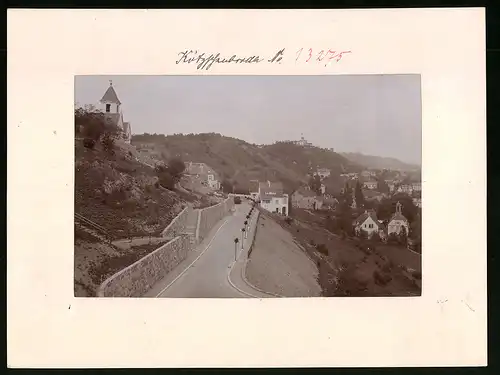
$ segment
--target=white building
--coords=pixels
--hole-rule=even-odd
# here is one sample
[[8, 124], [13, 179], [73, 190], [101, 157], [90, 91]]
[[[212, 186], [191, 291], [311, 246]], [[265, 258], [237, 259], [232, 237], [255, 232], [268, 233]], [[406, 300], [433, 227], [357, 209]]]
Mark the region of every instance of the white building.
[[377, 189], [378, 184], [377, 181], [371, 180], [363, 183], [363, 186], [368, 189], [372, 190]]
[[202, 183], [207, 183], [205, 184], [214, 190], [220, 190], [221, 184], [219, 180], [216, 172], [204, 163], [199, 163], [189, 162], [185, 164], [186, 168], [185, 173], [189, 175], [193, 175], [202, 178]]
[[408, 235], [409, 231], [409, 227], [408, 220], [403, 216], [402, 211], [402, 206], [399, 201], [398, 203], [397, 201], [396, 207], [396, 211], [393, 215], [389, 221], [388, 226], [388, 236], [392, 233], [399, 234], [401, 231], [403, 227], [404, 227], [406, 231], [406, 235]]
[[130, 143], [131, 139], [131, 126], [129, 122], [123, 122], [123, 114], [121, 106], [121, 102], [118, 98], [117, 94], [112, 85], [112, 81], [110, 81], [110, 85], [97, 105], [97, 109], [98, 109], [104, 113], [106, 120], [110, 121], [114, 125], [118, 127], [122, 132], [122, 136], [126, 143]]
[[259, 185], [258, 199], [262, 208], [270, 212], [278, 214], [285, 216], [288, 216], [288, 194], [283, 193], [283, 187], [281, 183], [266, 181], [268, 182], [260, 182]]
[[329, 169], [325, 168], [318, 168], [315, 174], [316, 175], [317, 175], [322, 179], [326, 178], [330, 176], [331, 172]]
[[383, 223], [378, 220], [376, 214], [374, 210], [364, 210], [366, 211], [356, 219], [354, 223], [354, 228], [357, 235], [362, 231], [366, 233], [370, 238], [374, 233], [378, 233], [382, 238], [384, 235], [384, 228]]

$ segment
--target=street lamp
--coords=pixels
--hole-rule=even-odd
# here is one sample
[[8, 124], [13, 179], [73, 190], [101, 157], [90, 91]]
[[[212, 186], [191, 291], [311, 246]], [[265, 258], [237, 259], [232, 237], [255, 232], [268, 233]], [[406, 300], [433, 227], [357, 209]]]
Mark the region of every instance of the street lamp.
[[242, 251], [243, 250], [244, 242], [245, 228], [242, 228], [241, 230], [242, 234], [241, 247]]
[[239, 241], [239, 239], [237, 238], [234, 239], [235, 247], [235, 262], [237, 259], [237, 245]]

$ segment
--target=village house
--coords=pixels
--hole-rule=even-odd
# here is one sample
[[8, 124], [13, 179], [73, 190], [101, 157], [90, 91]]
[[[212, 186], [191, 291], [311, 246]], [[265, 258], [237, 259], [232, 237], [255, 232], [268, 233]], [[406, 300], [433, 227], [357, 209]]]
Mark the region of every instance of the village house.
[[318, 199], [322, 200], [320, 201], [322, 202], [321, 209], [326, 210], [336, 210], [336, 207], [337, 209], [339, 203], [338, 199], [330, 195], [325, 195]]
[[367, 189], [366, 191], [365, 189], [361, 192], [363, 192], [363, 195], [366, 201], [375, 201], [375, 200], [379, 202], [384, 198], [386, 197], [386, 195], [380, 192], [373, 190]]
[[412, 191], [415, 192], [420, 192], [421, 190], [421, 183], [419, 182], [415, 182], [411, 184], [412, 188]]
[[110, 81], [110, 85], [97, 105], [97, 109], [103, 112], [106, 120], [118, 128], [121, 132], [121, 137], [125, 142], [130, 144], [131, 140], [131, 126], [129, 122], [123, 122], [123, 114], [121, 106], [122, 104], [117, 95], [112, 84], [112, 81]]
[[405, 193], [409, 195], [411, 195], [413, 191], [412, 185], [410, 184], [402, 184], [398, 186], [397, 191], [397, 192], [401, 193]]
[[354, 222], [354, 229], [356, 234], [359, 235], [363, 230], [367, 235], [369, 237], [373, 236], [374, 233], [378, 233], [381, 238], [385, 238], [385, 227], [382, 221], [377, 219], [376, 211], [372, 210], [365, 210], [365, 212], [358, 217]]
[[203, 184], [209, 187], [214, 190], [220, 190], [221, 184], [219, 180], [216, 172], [204, 163], [200, 163], [189, 162], [185, 163], [185, 167], [186, 165], [185, 174], [195, 176], [201, 178]]
[[377, 181], [373, 180], [368, 180], [363, 183], [363, 187], [367, 188], [368, 189], [377, 189], [378, 185]]
[[291, 143], [292, 143], [299, 146], [304, 147], [312, 147], [313, 145], [305, 139], [303, 135], [302, 135], [300, 140], [296, 141], [291, 141]]
[[283, 188], [282, 184], [278, 182], [272, 182], [268, 181], [266, 182], [260, 182], [259, 184], [258, 201], [260, 202], [260, 206], [267, 211], [285, 216], [288, 216], [288, 194], [285, 194]]
[[352, 172], [350, 173], [341, 173], [343, 174], [339, 175], [345, 179], [349, 180], [353, 180], [358, 179], [358, 173]]
[[396, 184], [393, 180], [385, 180], [386, 183], [389, 188], [389, 190], [391, 193], [395, 190]]
[[324, 179], [330, 176], [331, 172], [329, 169], [325, 168], [318, 168], [315, 174], [316, 175], [317, 175], [322, 179]]
[[323, 201], [317, 197], [315, 193], [307, 187], [304, 187], [297, 190], [293, 193], [291, 197], [292, 207], [303, 209], [318, 210], [322, 208]]
[[401, 231], [403, 227], [405, 228], [405, 232], [407, 236], [409, 232], [409, 224], [407, 219], [403, 216], [402, 211], [402, 206], [399, 201], [398, 203], [397, 201], [396, 207], [396, 211], [392, 216], [389, 221], [388, 226], [388, 235], [395, 234], [400, 234]]

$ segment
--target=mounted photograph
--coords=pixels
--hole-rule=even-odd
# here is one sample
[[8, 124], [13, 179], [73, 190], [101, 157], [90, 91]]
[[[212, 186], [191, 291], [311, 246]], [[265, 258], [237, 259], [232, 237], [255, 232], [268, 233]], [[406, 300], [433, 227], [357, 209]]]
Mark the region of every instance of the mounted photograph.
[[79, 297], [223, 298], [337, 297], [397, 297], [422, 296], [422, 117], [421, 76], [416, 74], [391, 75], [323, 75], [289, 76], [228, 75], [158, 76], [148, 75], [76, 76], [74, 106], [75, 133], [74, 272], [74, 296]]

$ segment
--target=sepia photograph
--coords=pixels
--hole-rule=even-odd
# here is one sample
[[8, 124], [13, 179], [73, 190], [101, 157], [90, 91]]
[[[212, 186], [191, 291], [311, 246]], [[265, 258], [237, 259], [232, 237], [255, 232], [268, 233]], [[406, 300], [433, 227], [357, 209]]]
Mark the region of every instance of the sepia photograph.
[[422, 283], [421, 260], [422, 213], [421, 180], [421, 81], [419, 75], [240, 76], [75, 76], [75, 153], [74, 292], [76, 297], [180, 297], [227, 298], [420, 296]]
[[[486, 137], [486, 20], [484, 8], [386, 9], [303, 10], [73, 9], [12, 9], [8, 11], [7, 290], [7, 361], [10, 368], [159, 368], [392, 367], [487, 366], [488, 360]], [[308, 345], [291, 345], [291, 337]]]

